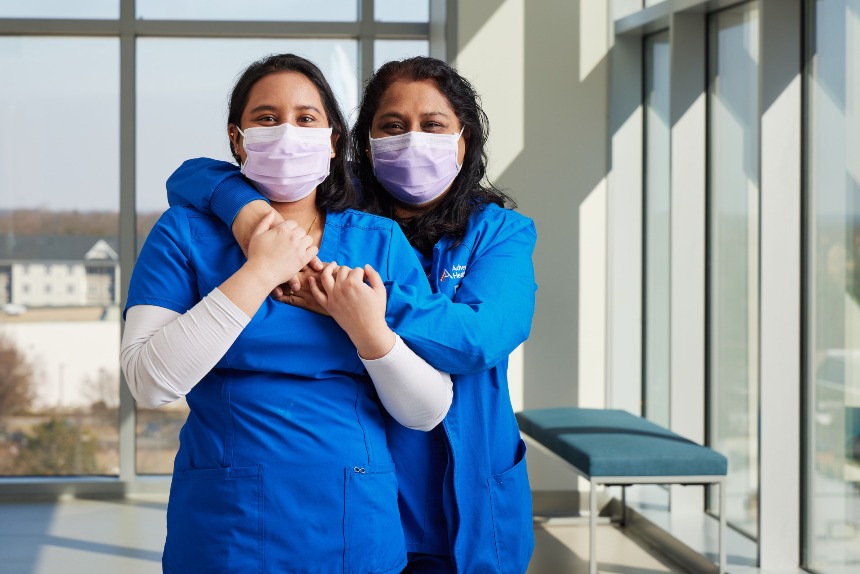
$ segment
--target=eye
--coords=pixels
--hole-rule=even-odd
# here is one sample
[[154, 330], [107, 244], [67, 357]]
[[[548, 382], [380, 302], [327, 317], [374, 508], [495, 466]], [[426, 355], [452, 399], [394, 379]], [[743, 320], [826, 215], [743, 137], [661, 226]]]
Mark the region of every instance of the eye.
[[446, 126], [438, 122], [434, 121], [427, 121], [423, 126], [423, 130], [429, 132], [439, 132], [445, 130]]
[[403, 132], [405, 129], [402, 123], [397, 121], [393, 121], [383, 124], [380, 129], [385, 132], [389, 134], [400, 132]]
[[316, 122], [316, 118], [312, 116], [308, 115], [302, 115], [297, 119], [297, 123], [302, 123], [307, 124]]
[[270, 124], [277, 123], [277, 119], [274, 115], [270, 114], [265, 114], [258, 117], [255, 121], [258, 123], [266, 124]]

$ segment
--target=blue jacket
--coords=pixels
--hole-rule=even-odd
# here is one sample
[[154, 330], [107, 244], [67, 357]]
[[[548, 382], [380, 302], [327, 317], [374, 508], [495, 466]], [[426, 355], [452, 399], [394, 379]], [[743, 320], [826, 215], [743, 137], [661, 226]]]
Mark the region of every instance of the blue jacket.
[[[533, 548], [531, 497], [525, 462], [525, 451], [511, 406], [507, 381], [507, 358], [529, 335], [534, 309], [536, 288], [531, 258], [537, 235], [532, 221], [515, 212], [492, 205], [473, 215], [463, 241], [440, 240], [426, 269], [433, 295], [421, 294], [417, 286], [388, 281], [387, 322], [413, 350], [434, 366], [453, 375], [455, 399], [442, 426], [448, 459], [444, 474], [434, 478], [419, 469], [426, 468], [432, 453], [412, 448], [421, 437], [388, 419], [388, 440], [397, 468], [401, 510], [409, 550], [434, 552], [424, 545], [424, 501], [439, 499], [447, 525], [448, 548], [458, 572], [466, 574], [490, 572], [525, 573]], [[201, 158], [185, 162], [168, 180], [168, 199], [172, 205], [189, 205], [214, 213], [229, 225], [244, 203], [261, 197], [232, 164]], [[441, 495], [432, 491], [438, 488], [441, 480]]]

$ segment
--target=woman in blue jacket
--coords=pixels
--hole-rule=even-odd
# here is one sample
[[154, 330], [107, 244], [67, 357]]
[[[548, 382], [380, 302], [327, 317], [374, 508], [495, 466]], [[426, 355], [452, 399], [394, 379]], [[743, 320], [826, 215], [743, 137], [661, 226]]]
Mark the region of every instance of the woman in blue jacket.
[[[227, 227], [218, 219], [184, 207], [171, 207], [152, 229], [137, 261], [128, 291], [121, 360], [131, 391], [142, 406], [155, 407], [185, 396], [190, 410], [180, 436], [168, 506], [163, 568], [168, 573], [294, 572], [299, 573], [397, 573], [406, 565], [406, 551], [398, 509], [397, 486], [380, 401], [401, 423], [428, 431], [443, 419], [450, 398], [450, 381], [412, 354], [385, 324], [385, 280], [410, 285], [418, 297], [431, 295], [419, 263], [400, 229], [388, 219], [347, 209], [352, 201], [344, 160], [348, 137], [331, 88], [317, 68], [305, 59], [285, 53], [253, 63], [238, 81], [231, 96], [228, 135], [245, 173], [272, 204], [282, 222], [272, 226], [274, 212], [259, 222], [247, 246], [247, 260]], [[270, 299], [270, 291], [297, 273], [316, 255], [359, 269], [370, 281], [359, 285], [364, 304], [341, 313], [343, 292], [332, 287], [325, 294], [328, 317]], [[415, 368], [425, 383], [414, 385]]]
[[[472, 86], [446, 63], [430, 58], [421, 57], [384, 64], [368, 82], [353, 133], [353, 163], [365, 210], [390, 217], [401, 225], [421, 262], [434, 295], [425, 297], [398, 283], [388, 283], [387, 324], [434, 367], [454, 375], [454, 401], [442, 424], [429, 433], [417, 433], [389, 419], [386, 432], [397, 470], [401, 515], [410, 559], [406, 572], [525, 573], [533, 548], [531, 501], [525, 462], [525, 448], [516, 425], [507, 383], [508, 355], [529, 336], [536, 291], [531, 257], [537, 236], [532, 221], [504, 207], [509, 199], [485, 180], [488, 124]], [[187, 161], [168, 181], [168, 197], [172, 204], [189, 204], [212, 211], [231, 226], [241, 244], [268, 208], [232, 165], [205, 159]]]

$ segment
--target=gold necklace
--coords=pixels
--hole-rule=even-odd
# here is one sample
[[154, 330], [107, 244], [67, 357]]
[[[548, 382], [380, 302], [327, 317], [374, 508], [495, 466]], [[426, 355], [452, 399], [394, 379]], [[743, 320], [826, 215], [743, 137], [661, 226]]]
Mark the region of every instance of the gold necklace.
[[309, 229], [308, 227], [307, 235], [309, 235], [310, 236], [318, 217], [319, 212], [317, 211], [315, 214], [314, 218], [311, 223]]

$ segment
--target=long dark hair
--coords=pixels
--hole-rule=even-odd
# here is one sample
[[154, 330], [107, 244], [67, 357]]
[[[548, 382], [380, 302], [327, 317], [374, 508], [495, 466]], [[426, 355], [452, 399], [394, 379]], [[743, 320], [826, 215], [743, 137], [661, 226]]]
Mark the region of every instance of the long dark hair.
[[[331, 159], [329, 176], [317, 186], [316, 205], [320, 208], [339, 212], [356, 204], [356, 194], [348, 173], [347, 151], [349, 150], [349, 135], [346, 123], [330, 86], [322, 73], [317, 66], [305, 58], [292, 54], [276, 54], [256, 61], [247, 67], [237, 81], [231, 94], [228, 106], [228, 124], [240, 126], [241, 118], [249, 98], [250, 91], [257, 82], [268, 75], [281, 72], [294, 72], [301, 73], [313, 83], [319, 93], [333, 133], [339, 135], [335, 147], [335, 158]], [[231, 145], [231, 152], [237, 163], [241, 163], [238, 155]]]
[[[480, 104], [480, 98], [469, 82], [445, 62], [430, 57], [415, 57], [386, 63], [369, 79], [365, 87], [357, 119], [352, 130], [352, 138], [354, 170], [361, 186], [362, 209], [394, 219], [398, 222], [412, 245], [422, 253], [430, 254], [435, 244], [444, 236], [463, 239], [471, 214], [491, 203], [501, 206], [515, 207], [513, 200], [486, 179], [487, 155], [485, 149], [489, 128], [488, 120]], [[398, 218], [395, 214], [396, 202], [375, 177], [371, 160], [368, 155], [370, 130], [373, 118], [387, 89], [398, 80], [410, 82], [432, 80], [447, 99], [464, 129], [463, 135], [466, 139], [466, 149], [462, 167], [442, 201], [431, 210], [408, 218]]]

